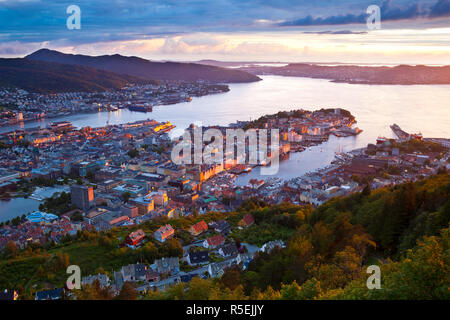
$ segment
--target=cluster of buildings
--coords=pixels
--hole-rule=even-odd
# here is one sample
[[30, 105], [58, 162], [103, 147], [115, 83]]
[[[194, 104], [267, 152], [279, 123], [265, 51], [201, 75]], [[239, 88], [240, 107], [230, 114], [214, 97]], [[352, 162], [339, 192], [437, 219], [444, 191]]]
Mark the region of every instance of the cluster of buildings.
[[[257, 198], [273, 205], [285, 201], [298, 204], [307, 203], [316, 206], [332, 198], [360, 191], [368, 184], [373, 189], [407, 181], [411, 181], [434, 174], [439, 170], [448, 166], [448, 140], [436, 140], [445, 151], [413, 150], [403, 148], [400, 141], [384, 140], [352, 152], [336, 154], [335, 160], [328, 166], [312, 173], [286, 181], [276, 178], [254, 179], [244, 186], [238, 186], [235, 182], [237, 176], [253, 166], [242, 165], [235, 161], [212, 164], [175, 164], [170, 157], [174, 143], [167, 133], [175, 127], [169, 122], [158, 122], [152, 119], [119, 125], [109, 125], [105, 127], [75, 129], [67, 122], [53, 123], [50, 127], [0, 134], [0, 141], [4, 147], [0, 149], [0, 194], [8, 193], [12, 198], [23, 181], [31, 183], [36, 179], [57, 181], [70, 189], [70, 202], [82, 214], [82, 221], [70, 221], [73, 211], [57, 216], [50, 212], [35, 212], [19, 225], [6, 225], [0, 228], [0, 248], [12, 240], [22, 248], [31, 242], [44, 244], [48, 241], [58, 242], [66, 235], [73, 235], [82, 230], [104, 231], [113, 228], [136, 226], [159, 217], [175, 218], [184, 216], [199, 215], [214, 211], [231, 212], [247, 199]], [[181, 271], [179, 258], [167, 257], [149, 266], [138, 264], [126, 266], [114, 273], [114, 284], [118, 291], [126, 280], [138, 282], [140, 292], [156, 287], [164, 288], [173, 283], [190, 280], [194, 276], [201, 276], [207, 273], [212, 277], [220, 276], [226, 268], [235, 265], [245, 268], [258, 248], [244, 252], [229, 239], [230, 225], [224, 220], [208, 224], [202, 220], [188, 229], [195, 241], [184, 245], [184, 256], [180, 259], [192, 267], [190, 272]], [[257, 121], [257, 128], [278, 128], [281, 134], [280, 155], [323, 141], [331, 134], [341, 136], [358, 133], [359, 129], [353, 129], [354, 118], [342, 109], [328, 109], [312, 112], [301, 110], [279, 114]], [[135, 249], [151, 238], [162, 245], [177, 233], [169, 222], [150, 235], [138, 228], [127, 236], [122, 245]], [[251, 215], [246, 215], [238, 224], [238, 228], [247, 228], [255, 222]], [[283, 247], [283, 243], [275, 242], [264, 246], [262, 251], [269, 251], [276, 247]], [[239, 122], [229, 127], [248, 128], [253, 123]], [[226, 143], [226, 127], [215, 127], [222, 132]], [[91, 283], [96, 276], [91, 276], [85, 283]], [[101, 276], [102, 283], [108, 284], [109, 280]], [[248, 151], [248, 141], [243, 148]]]
[[[65, 116], [72, 114], [87, 113], [103, 111], [115, 111], [126, 108], [136, 111], [151, 111], [151, 106], [171, 104], [188, 101], [195, 97], [230, 91], [227, 85], [212, 84], [205, 81], [190, 82], [176, 81], [160, 81], [152, 84], [140, 85], [130, 85], [119, 90], [92, 93], [88, 92], [72, 92], [52, 94], [46, 94], [30, 93], [24, 90], [13, 88], [0, 88], [0, 99], [4, 105], [9, 106], [4, 110], [0, 110], [0, 126], [8, 125], [28, 121]], [[140, 108], [146, 106], [149, 108]]]
[[[107, 274], [100, 273], [95, 275], [90, 275], [82, 277], [82, 286], [91, 285], [97, 280], [101, 288], [109, 287], [113, 294], [118, 294], [126, 281], [135, 285], [139, 293], [143, 293], [149, 290], [164, 290], [172, 285], [183, 282], [188, 282], [195, 277], [205, 278], [210, 277], [214, 278], [222, 276], [227, 268], [234, 267], [245, 269], [258, 251], [267, 252], [277, 247], [281, 248], [285, 247], [285, 243], [279, 240], [266, 243], [261, 248], [246, 244], [239, 247], [234, 241], [228, 238], [231, 226], [224, 220], [215, 221], [208, 225], [203, 219], [189, 227], [188, 231], [195, 237], [194, 242], [183, 247], [183, 257], [165, 257], [154, 260], [152, 264], [138, 263], [123, 266], [117, 270], [113, 271], [111, 280]], [[129, 234], [126, 238], [125, 243], [134, 247], [146, 241], [146, 234], [140, 229]], [[62, 289], [54, 289], [37, 292], [35, 299], [39, 300], [58, 299], [62, 298]], [[238, 224], [237, 228], [245, 228], [251, 226], [254, 222], [252, 215], [247, 213]], [[161, 241], [159, 233], [174, 229], [170, 225], [166, 225], [155, 231], [153, 236], [156, 240]], [[182, 270], [186, 262], [190, 266], [189, 270]], [[202, 240], [203, 236], [207, 239]]]
[[17, 247], [23, 249], [29, 245], [35, 243], [43, 246], [49, 242], [58, 243], [67, 235], [72, 236], [76, 235], [78, 231], [87, 230], [93, 230], [93, 227], [86, 222], [82, 221], [71, 221], [70, 216], [76, 212], [76, 211], [69, 212], [59, 217], [55, 215], [37, 211], [30, 214], [26, 217], [25, 221], [16, 226], [10, 225], [5, 225], [0, 228], [0, 248], [4, 247], [11, 241], [15, 242]]
[[[265, 245], [263, 249], [247, 244], [245, 252], [242, 245], [239, 249], [236, 243], [228, 237], [231, 230], [230, 224], [224, 220], [214, 221], [209, 224], [202, 220], [189, 227], [188, 231], [194, 238], [193, 242], [183, 247], [183, 257], [166, 257], [156, 260], [150, 265], [140, 263], [124, 266], [119, 270], [114, 272], [114, 281], [110, 284], [114, 292], [119, 292], [123, 285], [127, 281], [135, 283], [139, 292], [144, 292], [148, 290], [163, 290], [171, 285], [182, 282], [188, 282], [194, 277], [220, 277], [229, 267], [236, 266], [245, 269], [258, 251], [265, 251], [276, 246], [282, 247], [285, 245], [280, 241], [274, 241]], [[126, 237], [125, 242], [128, 246], [136, 247], [149, 240], [144, 232], [140, 229], [131, 233]], [[168, 224], [161, 227], [149, 236], [162, 243], [168, 238], [172, 237], [174, 233], [174, 228]], [[254, 222], [253, 217], [249, 213], [238, 223], [238, 228], [245, 228], [251, 226]], [[189, 270], [183, 270], [182, 263], [186, 263], [190, 266]]]
[[338, 108], [333, 109], [323, 109], [315, 111], [310, 111], [302, 109], [288, 112], [284, 112], [274, 115], [263, 117], [264, 122], [259, 119], [255, 123], [260, 127], [266, 129], [274, 128], [280, 130], [280, 137], [281, 141], [286, 141], [300, 150], [301, 147], [314, 145], [322, 142], [328, 140], [330, 133], [339, 137], [357, 135], [363, 131], [358, 128], [353, 126], [355, 123], [355, 119], [348, 111]]

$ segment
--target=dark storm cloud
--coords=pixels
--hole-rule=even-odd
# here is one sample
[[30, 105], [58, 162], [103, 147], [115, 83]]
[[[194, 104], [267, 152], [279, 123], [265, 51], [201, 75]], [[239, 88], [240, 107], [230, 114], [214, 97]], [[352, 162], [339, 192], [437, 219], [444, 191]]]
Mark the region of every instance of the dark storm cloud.
[[[277, 30], [281, 26], [312, 26], [358, 24], [365, 23], [367, 6], [378, 2], [382, 10], [382, 20], [394, 20], [414, 19], [421, 16], [438, 17], [448, 16], [450, 0], [423, 0], [419, 1], [401, 0], [380, 2], [380, 0], [211, 0], [143, 0], [137, 1], [111, 0], [0, 0], [0, 42], [40, 42], [49, 41], [70, 44], [142, 39], [198, 32], [217, 32], [268, 31]], [[81, 30], [67, 30], [66, 25], [67, 14], [65, 9], [72, 4], [76, 4], [82, 9]]]
[[[423, 18], [430, 18], [448, 16], [450, 12], [450, 0], [440, 0], [432, 6], [426, 5], [425, 3], [415, 2], [411, 4], [395, 5], [393, 1], [389, 0], [385, 0], [381, 4], [380, 8], [382, 21], [392, 21], [412, 19]], [[367, 15], [365, 11], [367, 7], [363, 7], [360, 14], [355, 14], [335, 15], [324, 17], [317, 17], [315, 18], [310, 15], [299, 19], [287, 21], [277, 24], [280, 26], [308, 26], [331, 25], [360, 24], [366, 23]]]
[[450, 0], [440, 0], [433, 6], [432, 6], [430, 14], [431, 17], [449, 17], [450, 15]]

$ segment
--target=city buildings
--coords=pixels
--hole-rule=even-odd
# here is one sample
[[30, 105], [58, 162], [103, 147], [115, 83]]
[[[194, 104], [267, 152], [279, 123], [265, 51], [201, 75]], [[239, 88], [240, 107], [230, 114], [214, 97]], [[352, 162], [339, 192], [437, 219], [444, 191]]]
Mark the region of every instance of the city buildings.
[[72, 185], [70, 188], [71, 200], [72, 204], [85, 211], [89, 210], [90, 208], [94, 206], [94, 192], [93, 187], [89, 186], [79, 185]]
[[160, 242], [164, 242], [168, 239], [174, 236], [175, 231], [172, 227], [171, 225], [167, 224], [167, 225], [160, 227], [154, 234], [154, 238]]

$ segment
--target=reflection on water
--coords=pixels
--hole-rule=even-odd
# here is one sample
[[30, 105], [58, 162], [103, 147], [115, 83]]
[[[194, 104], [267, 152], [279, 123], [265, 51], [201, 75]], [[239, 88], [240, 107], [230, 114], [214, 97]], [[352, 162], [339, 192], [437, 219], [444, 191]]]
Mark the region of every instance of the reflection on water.
[[[421, 131], [425, 137], [439, 137], [450, 138], [450, 85], [415, 85], [411, 86], [391, 85], [360, 85], [341, 83], [334, 83], [327, 80], [292, 77], [270, 76], [262, 76], [263, 81], [230, 85], [230, 92], [196, 98], [190, 102], [155, 107], [152, 113], [132, 112], [124, 109], [113, 112], [106, 112], [91, 114], [79, 114], [56, 119], [45, 120], [38, 123], [25, 123], [23, 127], [44, 126], [49, 122], [67, 120], [77, 127], [89, 126], [96, 127], [129, 122], [151, 118], [160, 121], [170, 121], [179, 128], [173, 134], [182, 135], [180, 131], [194, 122], [201, 121], [203, 125], [226, 125], [237, 120], [250, 120], [268, 114], [302, 108], [310, 110], [337, 107], [349, 110], [356, 118], [358, 127], [365, 131], [356, 137], [338, 138], [331, 136], [329, 141], [300, 153], [291, 154], [289, 160], [281, 162], [278, 176], [284, 179], [301, 175], [329, 164], [332, 160], [336, 151], [347, 151], [365, 146], [369, 143], [374, 143], [378, 136], [394, 137], [389, 125], [396, 123], [406, 131], [416, 133]], [[258, 177], [259, 167], [248, 175], [239, 177], [238, 184], [246, 183], [251, 177]], [[0, 132], [11, 131], [18, 126], [0, 127]]]
[[[182, 130], [195, 121], [202, 121], [204, 125], [226, 125], [237, 120], [247, 120], [284, 110], [289, 110], [301, 108], [312, 110], [324, 107], [341, 107], [350, 111], [356, 117], [358, 124], [365, 131], [357, 139], [366, 142], [372, 141], [379, 135], [392, 136], [389, 124], [396, 123], [407, 131], [415, 132], [422, 131], [425, 137], [443, 137], [450, 138], [450, 85], [415, 85], [411, 86], [381, 85], [361, 85], [328, 82], [328, 80], [277, 76], [262, 76], [263, 81], [230, 85], [230, 92], [196, 98], [189, 102], [155, 107], [153, 113], [144, 113], [134, 112], [124, 109], [113, 112], [104, 112], [92, 114], [78, 114], [56, 119], [44, 120], [38, 123], [43, 126], [52, 121], [63, 120], [71, 121], [77, 127], [90, 126], [95, 127], [104, 126], [108, 123], [117, 124], [152, 118], [161, 121], [170, 121]], [[0, 132], [11, 131], [14, 126], [0, 128]], [[24, 123], [25, 127], [37, 127], [37, 123]]]
[[8, 201], [0, 200], [0, 222], [4, 222], [13, 218], [17, 216], [22, 216], [23, 214], [27, 214], [32, 212], [38, 209], [40, 202], [35, 200], [22, 198], [15, 198]]
[[[288, 159], [280, 161], [279, 170], [275, 176], [284, 180], [288, 180], [329, 165], [334, 158], [335, 152], [346, 152], [355, 149], [359, 147], [358, 138], [353, 136], [344, 138], [338, 138], [332, 135], [328, 141], [320, 145], [309, 148], [302, 152], [292, 153], [290, 154]], [[250, 179], [266, 179], [271, 176], [262, 176], [260, 173], [260, 167], [255, 167], [251, 173], [240, 175], [236, 180], [236, 184], [241, 185], [246, 185]]]

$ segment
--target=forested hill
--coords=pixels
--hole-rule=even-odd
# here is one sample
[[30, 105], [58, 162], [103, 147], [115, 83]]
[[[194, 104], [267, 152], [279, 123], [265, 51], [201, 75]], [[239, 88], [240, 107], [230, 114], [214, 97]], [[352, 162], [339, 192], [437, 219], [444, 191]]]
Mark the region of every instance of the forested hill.
[[[16, 287], [24, 298], [33, 298], [34, 292], [44, 285], [62, 286], [67, 277], [66, 269], [69, 264], [79, 265], [86, 274], [100, 273], [118, 269], [125, 265], [139, 261], [149, 264], [162, 257], [183, 257], [183, 250], [181, 242], [190, 243], [192, 237], [187, 230], [194, 224], [202, 220], [208, 222], [226, 219], [234, 229], [230, 236], [236, 243], [260, 245], [273, 240], [284, 240], [287, 248], [273, 250], [269, 253], [259, 252], [243, 272], [239, 267], [226, 269], [222, 277], [211, 279], [194, 278], [189, 282], [178, 283], [164, 291], [149, 291], [140, 298], [147, 299], [337, 299], [450, 299], [449, 285], [450, 281], [450, 176], [446, 172], [419, 181], [371, 191], [368, 187], [361, 193], [331, 200], [316, 209], [311, 207], [287, 203], [268, 205], [257, 199], [250, 199], [234, 212], [213, 212], [203, 215], [184, 217], [177, 219], [150, 220], [142, 224], [125, 229], [115, 228], [105, 233], [83, 231], [72, 237], [65, 237], [60, 244], [34, 245], [20, 251], [7, 247], [0, 255], [0, 287]], [[149, 235], [167, 222], [177, 230], [176, 237], [159, 246], [150, 241], [140, 248], [134, 250], [118, 247], [122, 239], [133, 230], [141, 229]], [[73, 294], [80, 299], [138, 299], [138, 294], [129, 283], [122, 290], [118, 297], [114, 297], [108, 289], [92, 286], [86, 286]], [[366, 272], [369, 265], [378, 265], [381, 269], [381, 290], [369, 290], [365, 284], [369, 276]], [[237, 228], [239, 221], [250, 212], [256, 221], [252, 226], [242, 229]]]
[[151, 83], [156, 82], [132, 76], [114, 73], [85, 66], [78, 66], [49, 62], [39, 61], [35, 61], [27, 59], [0, 59], [0, 87], [17, 87], [35, 93], [83, 92], [100, 92], [113, 89], [120, 89], [130, 83], [138, 84]]
[[[251, 212], [255, 218], [255, 225], [234, 235], [242, 241], [260, 244], [270, 240], [281, 239], [287, 241], [287, 248], [273, 251], [269, 254], [261, 253], [253, 260], [245, 271], [235, 269], [227, 270], [220, 280], [209, 280], [193, 279], [188, 290], [184, 292], [179, 288], [182, 284], [164, 293], [149, 293], [147, 299], [188, 299], [194, 297], [208, 299], [216, 298], [251, 299], [449, 299], [450, 267], [450, 178], [448, 174], [441, 174], [421, 181], [372, 191], [367, 189], [362, 193], [330, 201], [316, 209], [288, 204], [266, 206], [255, 199], [242, 208], [242, 213]], [[381, 267], [381, 290], [368, 290], [366, 285], [368, 264]]]
[[196, 81], [201, 80], [213, 82], [237, 83], [246, 82], [254, 82], [262, 79], [252, 74], [243, 71], [192, 63], [170, 62], [159, 62], [151, 61], [137, 57], [128, 57], [116, 54], [112, 55], [94, 56], [66, 54], [53, 50], [45, 49], [41, 49], [27, 56], [26, 59], [37, 61], [56, 62], [71, 65], [85, 66], [108, 71], [120, 74], [124, 74], [150, 80], [159, 80]]
[[377, 67], [369, 66], [345, 65], [330, 66], [302, 63], [293, 63], [282, 67], [274, 66], [260, 66], [256, 65], [239, 68], [241, 70], [249, 72], [258, 75], [277, 75], [295, 77], [304, 77], [324, 79], [329, 79], [335, 82], [342, 82], [354, 84], [387, 84], [391, 85], [438, 84], [450, 84], [450, 66], [435, 66], [413, 65], [400, 65], [393, 67], [381, 66]]

